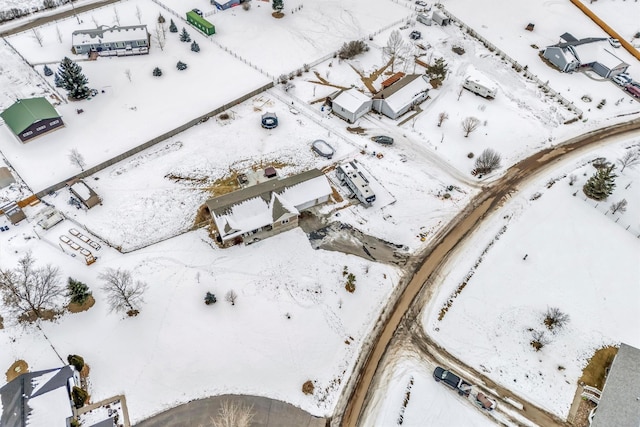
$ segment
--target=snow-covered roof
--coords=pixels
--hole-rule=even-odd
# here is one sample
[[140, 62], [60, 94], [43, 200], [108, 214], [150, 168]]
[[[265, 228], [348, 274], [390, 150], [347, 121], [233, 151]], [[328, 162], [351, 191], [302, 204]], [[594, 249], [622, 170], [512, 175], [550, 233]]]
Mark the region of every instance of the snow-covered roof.
[[222, 236], [226, 240], [250, 231], [272, 224], [288, 212], [295, 215], [299, 214], [298, 207], [331, 194], [332, 190], [324, 174], [316, 168], [298, 175], [278, 180], [272, 180], [262, 183], [228, 194], [207, 201], [207, 205]]
[[26, 425], [30, 427], [50, 427], [54, 425], [66, 425], [65, 420], [73, 415], [71, 407], [69, 394], [66, 387], [59, 387], [49, 392], [28, 400], [28, 406], [32, 409], [27, 419]]
[[475, 83], [485, 87], [486, 88], [493, 91], [497, 89], [496, 83], [491, 80], [484, 74], [478, 70], [471, 64], [467, 69], [467, 73], [466, 80], [475, 82]]
[[88, 200], [91, 196], [91, 192], [90, 190], [84, 182], [81, 181], [73, 183], [70, 187], [76, 194], [84, 200]]
[[72, 45], [77, 46], [89, 44], [107, 43], [118, 42], [123, 42], [137, 40], [144, 40], [148, 38], [147, 25], [135, 25], [133, 26], [112, 26], [114, 27], [101, 26], [95, 29], [77, 30], [72, 33]]
[[348, 111], [354, 112], [358, 110], [361, 106], [371, 101], [370, 97], [365, 95], [354, 88], [344, 91], [333, 100], [333, 103], [339, 105], [344, 109]]
[[586, 43], [572, 46], [576, 53], [581, 64], [587, 64], [597, 62], [605, 66], [610, 69], [611, 69], [625, 62], [614, 54], [607, 48], [608, 44], [606, 41], [599, 40], [590, 43]]
[[25, 373], [0, 388], [0, 401], [4, 401], [6, 406], [0, 406], [0, 426], [7, 427], [22, 427], [27, 426], [34, 427], [65, 426], [67, 420], [72, 414], [70, 395], [67, 386], [68, 379], [73, 377], [73, 369], [70, 365], [64, 367], [43, 371]]
[[405, 77], [398, 82], [376, 94], [373, 98], [380, 99], [384, 99], [386, 103], [392, 110], [397, 111], [410, 104], [418, 97], [428, 90], [431, 86], [426, 79], [426, 76], [418, 74], [413, 74]]

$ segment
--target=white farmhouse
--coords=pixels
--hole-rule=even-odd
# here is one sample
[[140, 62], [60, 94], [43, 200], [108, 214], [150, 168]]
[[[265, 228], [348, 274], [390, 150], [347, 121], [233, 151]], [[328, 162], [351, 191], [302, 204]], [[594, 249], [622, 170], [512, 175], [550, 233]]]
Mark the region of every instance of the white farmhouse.
[[427, 99], [429, 89], [431, 86], [425, 75], [417, 74], [412, 74], [404, 77], [395, 83], [374, 95], [372, 106], [373, 110], [382, 114], [392, 119], [396, 119]]

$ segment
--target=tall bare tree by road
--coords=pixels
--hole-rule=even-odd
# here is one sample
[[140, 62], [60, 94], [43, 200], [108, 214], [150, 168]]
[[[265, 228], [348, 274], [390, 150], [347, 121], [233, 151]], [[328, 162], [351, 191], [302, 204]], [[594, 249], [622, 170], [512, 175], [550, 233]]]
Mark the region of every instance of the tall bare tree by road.
[[77, 148], [72, 148], [74, 149], [71, 149], [68, 155], [69, 160], [73, 166], [78, 166], [83, 172], [86, 165], [83, 155], [79, 152]]
[[124, 312], [131, 317], [137, 315], [144, 301], [143, 295], [148, 286], [145, 282], [133, 280], [131, 273], [127, 270], [107, 268], [104, 272], [100, 273], [98, 277], [106, 283], [102, 288], [107, 294], [108, 303], [112, 311]]
[[391, 66], [391, 71], [394, 72], [395, 64], [398, 59], [403, 59], [406, 54], [408, 50], [408, 46], [403, 39], [403, 38], [399, 30], [394, 30], [390, 35], [388, 40], [386, 46], [383, 47], [383, 56], [386, 60], [393, 59]]
[[28, 251], [18, 262], [18, 267], [13, 270], [0, 270], [0, 291], [7, 307], [19, 317], [33, 318], [42, 318], [46, 310], [55, 309], [60, 299], [66, 293], [60, 282], [58, 268], [48, 264], [43, 267], [36, 268], [32, 254]]
[[626, 151], [624, 155], [617, 161], [621, 166], [620, 173], [622, 173], [626, 167], [632, 167], [640, 163], [640, 149], [636, 148], [637, 149], [631, 149]]

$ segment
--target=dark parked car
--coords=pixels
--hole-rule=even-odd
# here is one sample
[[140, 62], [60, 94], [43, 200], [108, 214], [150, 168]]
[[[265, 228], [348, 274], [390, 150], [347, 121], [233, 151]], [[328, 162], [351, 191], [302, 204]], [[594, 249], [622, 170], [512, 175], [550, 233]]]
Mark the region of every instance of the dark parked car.
[[442, 382], [446, 385], [455, 390], [462, 396], [468, 396], [470, 392], [471, 385], [452, 372], [440, 367], [436, 367], [433, 374], [434, 378], [437, 382]]
[[203, 17], [203, 15], [202, 11], [196, 8], [195, 7], [192, 11], [201, 17]]
[[376, 142], [380, 144], [388, 145], [392, 145], [394, 143], [394, 139], [388, 136], [381, 135], [379, 136], [375, 136], [371, 138], [374, 142]]
[[273, 129], [277, 127], [278, 125], [278, 119], [275, 113], [269, 112], [266, 113], [262, 115], [261, 124], [263, 128], [268, 129]]
[[452, 388], [456, 389], [460, 383], [461, 379], [456, 375], [451, 372], [440, 367], [436, 367], [433, 374], [434, 378], [437, 382], [443, 381], [447, 385]]
[[418, 31], [412, 31], [410, 34], [410, 38], [413, 40], [417, 40], [421, 39], [421, 33]]

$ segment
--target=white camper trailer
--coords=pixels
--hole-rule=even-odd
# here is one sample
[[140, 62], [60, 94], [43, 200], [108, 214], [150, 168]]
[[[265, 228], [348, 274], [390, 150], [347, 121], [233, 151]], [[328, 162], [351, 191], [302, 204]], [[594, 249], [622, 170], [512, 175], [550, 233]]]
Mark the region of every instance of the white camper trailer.
[[463, 87], [475, 94], [485, 98], [494, 99], [497, 93], [497, 85], [471, 66], [468, 71], [468, 75], [463, 83]]
[[354, 196], [364, 204], [368, 206], [374, 202], [376, 198], [375, 194], [371, 190], [369, 186], [369, 182], [357, 167], [354, 161], [337, 166], [336, 171], [336, 177], [340, 180], [342, 185], [346, 185], [352, 192]]

